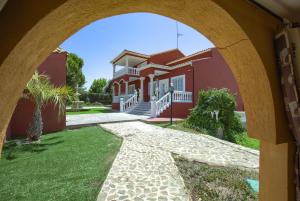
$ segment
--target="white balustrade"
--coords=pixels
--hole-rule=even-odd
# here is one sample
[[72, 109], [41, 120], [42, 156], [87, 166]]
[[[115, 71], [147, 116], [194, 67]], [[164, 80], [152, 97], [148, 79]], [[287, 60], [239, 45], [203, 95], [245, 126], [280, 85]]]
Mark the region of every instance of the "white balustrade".
[[120, 77], [120, 76], [128, 74], [129, 75], [134, 75], [139, 76], [140, 72], [139, 74], [139, 69], [130, 67], [125, 67], [119, 70], [114, 73], [114, 78]]
[[176, 91], [174, 91], [173, 96], [173, 101], [176, 102], [192, 102], [192, 92]]
[[131, 97], [126, 100], [125, 101], [123, 97], [122, 100], [121, 102], [120, 100], [120, 111], [122, 112], [129, 111], [132, 107], [133, 106], [138, 103], [137, 93], [135, 91], [135, 94], [131, 96]]
[[127, 68], [128, 70], [127, 74], [132, 75], [137, 75], [138, 76], [139, 74], [139, 70], [136, 68], [129, 67]]
[[171, 105], [171, 96], [169, 91], [168, 93], [163, 96], [157, 101], [156, 100], [155, 104], [150, 105], [154, 108], [151, 108], [151, 113], [153, 118], [154, 117], [158, 116]]
[[[171, 93], [169, 91], [168, 93], [161, 97], [158, 101], [152, 100], [151, 103], [151, 115], [152, 117], [156, 117], [158, 116], [171, 105]], [[172, 101], [178, 103], [188, 103], [192, 102], [192, 92], [174, 91], [173, 95], [173, 99]]]

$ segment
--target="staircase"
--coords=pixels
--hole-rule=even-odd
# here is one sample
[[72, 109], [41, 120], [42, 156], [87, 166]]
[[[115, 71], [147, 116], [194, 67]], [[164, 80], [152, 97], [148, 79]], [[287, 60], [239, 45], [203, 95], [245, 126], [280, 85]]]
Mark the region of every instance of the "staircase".
[[125, 113], [137, 115], [151, 116], [151, 103], [149, 102], [141, 102], [137, 104], [129, 111]]

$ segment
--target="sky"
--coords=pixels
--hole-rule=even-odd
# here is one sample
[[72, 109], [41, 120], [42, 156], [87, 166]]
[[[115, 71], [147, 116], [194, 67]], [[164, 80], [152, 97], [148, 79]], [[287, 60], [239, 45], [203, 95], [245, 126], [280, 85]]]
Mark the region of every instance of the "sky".
[[[96, 21], [84, 27], [76, 33], [63, 42], [60, 47], [71, 53], [75, 53], [84, 60], [83, 72], [86, 79], [85, 87], [88, 89], [92, 83], [94, 79], [102, 78], [111, 79], [113, 70], [110, 61], [123, 51], [125, 49], [146, 54], [151, 54], [167, 50], [176, 48], [176, 21], [166, 17], [154, 14], [146, 13], [132, 13], [107, 18]], [[179, 33], [184, 34], [179, 39], [179, 49], [186, 55], [188, 55], [201, 50], [215, 46], [200, 33], [187, 25], [178, 22]]]

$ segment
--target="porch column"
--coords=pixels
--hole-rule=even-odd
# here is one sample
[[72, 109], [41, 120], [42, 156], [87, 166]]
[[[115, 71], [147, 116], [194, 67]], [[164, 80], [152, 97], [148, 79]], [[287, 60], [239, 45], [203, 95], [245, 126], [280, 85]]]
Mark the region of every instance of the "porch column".
[[116, 66], [117, 65], [113, 64], [113, 79], [115, 76]]
[[125, 94], [128, 95], [128, 82], [125, 82]]
[[149, 76], [150, 80], [150, 102], [152, 100], [153, 94], [153, 84], [154, 74], [150, 74]]
[[140, 77], [140, 85], [139, 98], [140, 100], [139, 101], [143, 102], [144, 100], [144, 81], [145, 77]]

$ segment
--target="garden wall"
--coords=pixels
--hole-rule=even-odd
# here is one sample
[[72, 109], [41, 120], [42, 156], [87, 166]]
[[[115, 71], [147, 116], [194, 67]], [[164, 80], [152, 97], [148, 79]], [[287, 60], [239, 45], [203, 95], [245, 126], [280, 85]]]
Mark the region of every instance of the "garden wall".
[[[15, 109], [9, 124], [7, 131], [6, 137], [7, 139], [22, 138], [26, 137], [26, 131], [31, 120], [33, 115], [34, 109], [34, 104], [28, 100], [24, 99], [19, 99], [18, 103]], [[48, 75], [52, 84], [56, 86], [64, 86], [66, 83], [66, 66], [67, 52], [52, 52], [49, 56], [38, 68], [39, 73]], [[58, 118], [58, 108], [54, 107], [53, 104], [47, 104], [42, 110], [43, 123], [44, 129], [44, 133], [47, 133], [62, 130], [66, 127], [66, 118], [65, 114], [60, 118]]]

